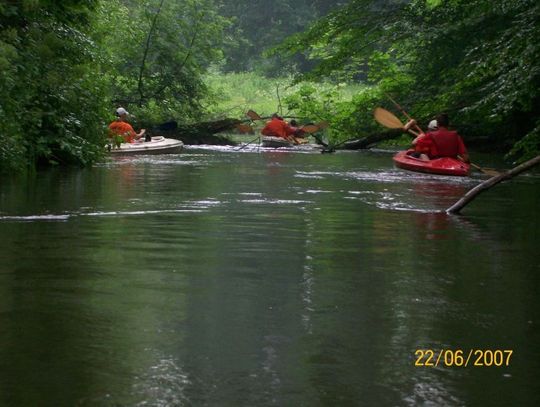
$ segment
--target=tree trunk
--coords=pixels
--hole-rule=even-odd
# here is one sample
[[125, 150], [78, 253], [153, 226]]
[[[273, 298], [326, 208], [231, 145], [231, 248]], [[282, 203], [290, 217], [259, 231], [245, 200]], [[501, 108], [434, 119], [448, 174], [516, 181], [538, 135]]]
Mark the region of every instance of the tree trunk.
[[142, 106], [143, 102], [145, 98], [143, 88], [143, 81], [144, 71], [146, 67], [146, 61], [150, 48], [150, 44], [152, 37], [153, 33], [155, 29], [158, 17], [161, 12], [164, 2], [164, 0], [161, 0], [161, 2], [156, 13], [155, 14], [150, 27], [147, 37], [144, 50], [142, 59], [139, 70], [138, 83], [138, 90], [140, 99], [139, 100], [139, 106]]
[[234, 130], [238, 124], [242, 123], [242, 120], [228, 118], [220, 120], [196, 123], [189, 125], [184, 124], [180, 125], [175, 121], [171, 121], [155, 126], [148, 126], [153, 135], [161, 135], [168, 138], [178, 139], [182, 141], [186, 144], [204, 144], [227, 145], [236, 145], [236, 143], [227, 137], [215, 134], [229, 130]]
[[365, 149], [372, 145], [382, 141], [388, 140], [400, 137], [404, 132], [400, 129], [393, 129], [395, 130], [384, 131], [386, 132], [372, 134], [363, 138], [344, 142], [340, 148], [344, 149], [351, 150]]
[[540, 155], [510, 170], [497, 176], [495, 176], [481, 183], [469, 191], [459, 200], [449, 208], [445, 211], [450, 214], [457, 214], [480, 193], [489, 189], [493, 186], [503, 181], [514, 177], [540, 163]]
[[[221, 132], [235, 130], [239, 124], [251, 122], [251, 120], [242, 120], [230, 118], [226, 118], [220, 120], [196, 123], [189, 125], [179, 124], [175, 121], [172, 121], [158, 125], [153, 125], [149, 123], [140, 123], [145, 125], [144, 127], [149, 128], [152, 134], [181, 140], [186, 144], [200, 144], [237, 145], [226, 137], [215, 134]], [[399, 129], [394, 129], [388, 131], [372, 134], [360, 139], [345, 141], [334, 146], [327, 144], [323, 141], [315, 134], [311, 135], [321, 144], [329, 149], [324, 152], [332, 152], [336, 149], [344, 149], [351, 150], [366, 149], [379, 142], [400, 137], [404, 133]], [[292, 116], [287, 116], [286, 119], [299, 119], [298, 117]], [[272, 117], [262, 117], [258, 120], [266, 120]]]

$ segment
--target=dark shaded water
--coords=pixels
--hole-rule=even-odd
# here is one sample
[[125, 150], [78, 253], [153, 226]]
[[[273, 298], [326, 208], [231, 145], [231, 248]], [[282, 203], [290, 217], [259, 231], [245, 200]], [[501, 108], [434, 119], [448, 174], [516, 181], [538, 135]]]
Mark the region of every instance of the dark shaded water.
[[[426, 176], [393, 169], [390, 153], [300, 154], [197, 149], [179, 155], [117, 159], [88, 170], [47, 170], [31, 180], [0, 180], [0, 406], [193, 406], [476, 405], [540, 405], [540, 290], [539, 233], [540, 175], [526, 175], [488, 191], [464, 210], [464, 216], [450, 217], [441, 212], [482, 179]], [[508, 366], [415, 366], [417, 349], [482, 350], [513, 350]]]

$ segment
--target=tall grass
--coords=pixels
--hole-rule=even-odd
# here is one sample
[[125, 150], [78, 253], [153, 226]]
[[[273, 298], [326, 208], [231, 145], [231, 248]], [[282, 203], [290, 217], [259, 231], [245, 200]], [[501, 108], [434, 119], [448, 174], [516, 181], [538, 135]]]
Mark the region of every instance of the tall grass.
[[[347, 140], [365, 137], [379, 130], [379, 125], [373, 120], [372, 109], [380, 103], [380, 91], [376, 88], [361, 84], [310, 83], [306, 82], [294, 83], [293, 78], [266, 78], [256, 73], [248, 72], [246, 73], [211, 73], [204, 78], [211, 94], [207, 102], [207, 109], [211, 115], [210, 119], [227, 118], [245, 119], [247, 110], [253, 110], [263, 117], [269, 117], [274, 111], [285, 117], [299, 117], [301, 122], [325, 122], [329, 125], [320, 134], [331, 143], [337, 144]], [[254, 134], [258, 134], [265, 121], [258, 121], [253, 124]], [[238, 141], [254, 135], [229, 135]], [[404, 140], [392, 140], [389, 144], [401, 144]], [[294, 110], [289, 110], [289, 106], [294, 106]]]
[[[224, 117], [243, 118], [250, 108], [263, 116], [270, 116], [273, 112], [278, 112], [283, 115], [294, 115], [295, 111], [289, 111], [284, 101], [285, 97], [295, 93], [306, 83], [293, 84], [293, 78], [266, 78], [254, 72], [247, 72], [243, 73], [211, 73], [206, 76], [205, 81], [210, 90], [211, 95], [206, 106], [213, 117]], [[339, 89], [339, 94], [343, 101], [351, 100], [354, 95], [363, 89], [363, 85], [348, 84], [312, 83], [321, 93]]]

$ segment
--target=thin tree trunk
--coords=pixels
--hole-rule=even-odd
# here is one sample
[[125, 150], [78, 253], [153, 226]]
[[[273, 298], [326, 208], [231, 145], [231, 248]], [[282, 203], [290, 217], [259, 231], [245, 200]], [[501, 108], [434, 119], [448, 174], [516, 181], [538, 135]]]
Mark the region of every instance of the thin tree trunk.
[[[200, 20], [198, 20], [193, 30], [193, 34], [191, 40], [187, 49], [187, 53], [181, 65], [180, 64], [180, 69], [181, 69], [185, 66], [189, 59], [191, 55], [198, 35], [199, 21]], [[202, 19], [202, 15], [200, 19], [201, 21]]]
[[497, 176], [495, 176], [481, 183], [469, 191], [459, 200], [445, 211], [450, 214], [456, 214], [458, 213], [479, 194], [489, 189], [495, 185], [501, 182], [512, 178], [527, 170], [540, 163], [540, 156], [538, 156], [508, 171]]
[[278, 101], [278, 111], [280, 116], [284, 115], [283, 114], [281, 99], [279, 92], [279, 84], [276, 83], [276, 93]]
[[139, 72], [138, 85], [138, 90], [140, 98], [139, 101], [139, 106], [142, 106], [144, 98], [143, 85], [143, 80], [144, 72], [146, 65], [146, 61], [150, 47], [150, 44], [153, 32], [155, 29], [158, 17], [162, 9], [165, 0], [161, 0], [159, 7], [154, 17], [147, 37], [144, 51], [143, 56], [141, 63]]

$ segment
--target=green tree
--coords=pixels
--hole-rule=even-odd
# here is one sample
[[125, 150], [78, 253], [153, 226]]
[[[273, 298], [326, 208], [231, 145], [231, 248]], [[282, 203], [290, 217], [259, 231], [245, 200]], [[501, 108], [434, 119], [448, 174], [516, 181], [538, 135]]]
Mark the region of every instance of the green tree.
[[59, 2], [25, 0], [18, 2], [1, 2], [0, 10], [0, 169], [5, 170], [21, 169], [39, 162], [88, 163], [99, 157], [101, 150], [98, 146], [103, 134], [100, 117], [103, 113], [104, 82], [99, 73], [99, 52], [88, 33], [91, 23], [92, 12], [98, 3], [93, 0], [74, 0]]
[[333, 0], [319, 0], [315, 1], [301, 0], [277, 0], [273, 1], [259, 0], [222, 0], [221, 14], [233, 19], [233, 23], [227, 31], [227, 41], [225, 49], [225, 62], [223, 69], [228, 72], [236, 72], [257, 70], [270, 76], [276, 76], [283, 75], [296, 70], [304, 71], [312, 66], [302, 53], [292, 57], [283, 58], [276, 54], [271, 56], [265, 55], [266, 51], [277, 45], [290, 35], [303, 31], [318, 18], [328, 12], [331, 8], [344, 2]]
[[540, 29], [537, 22], [540, 18], [540, 5], [534, 0], [486, 0], [394, 1], [352, 0], [349, 4], [332, 12], [305, 32], [287, 39], [276, 52], [303, 53], [307, 51], [318, 64], [310, 74], [311, 78], [341, 77], [365, 80], [380, 88], [380, 95], [390, 91], [417, 117], [426, 119], [438, 111], [446, 110], [453, 116], [455, 124], [463, 126], [468, 135], [489, 134], [491, 141], [503, 143], [518, 142], [513, 151], [525, 157], [538, 153], [540, 106], [539, 100], [540, 64]]
[[227, 20], [218, 15], [212, 0], [167, 1], [161, 0], [151, 0], [133, 3], [129, 1], [114, 0], [102, 4], [100, 11], [101, 23], [96, 33], [108, 54], [111, 65], [111, 76], [114, 103], [132, 107], [143, 116], [154, 121], [164, 120], [172, 117], [187, 120], [198, 117], [203, 110], [200, 101], [206, 94], [207, 90], [202, 78], [209, 66], [222, 58], [221, 46], [224, 29], [227, 25]]

